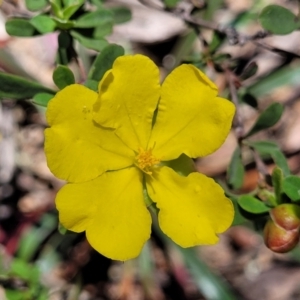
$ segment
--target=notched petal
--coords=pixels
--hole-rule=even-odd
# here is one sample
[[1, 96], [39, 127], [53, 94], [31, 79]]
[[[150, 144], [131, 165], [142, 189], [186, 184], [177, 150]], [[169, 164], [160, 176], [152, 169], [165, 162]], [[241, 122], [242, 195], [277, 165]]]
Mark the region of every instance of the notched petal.
[[134, 153], [117, 137], [113, 131], [96, 125], [92, 117], [92, 113], [93, 105], [97, 99], [98, 94], [80, 85], [71, 85], [56, 94], [56, 95], [50, 102], [47, 111], [47, 120], [51, 127], [45, 130], [45, 152], [48, 165], [53, 174], [59, 178], [71, 182], [82, 182], [90, 180], [100, 175], [107, 170], [115, 170], [130, 166], [133, 162]]
[[213, 179], [209, 178], [202, 174], [194, 172], [185, 177], [179, 175], [171, 169], [167, 167], [163, 167], [146, 180], [147, 188], [150, 197], [156, 204], [159, 209], [158, 221], [162, 231], [178, 244], [183, 247], [189, 247], [197, 245], [202, 245], [215, 244], [218, 240], [217, 234], [225, 231], [232, 224], [234, 213], [233, 206], [230, 200], [226, 197], [221, 187], [215, 183]]
[[230, 130], [235, 110], [234, 105], [228, 100], [217, 97], [217, 89], [213, 82], [208, 79], [205, 74], [193, 66], [189, 65], [182, 65], [177, 68], [167, 77], [162, 86], [161, 98], [159, 103], [157, 116], [150, 139], [149, 146], [155, 145], [153, 153], [164, 160], [172, 160], [184, 154], [192, 158], [202, 157], [210, 154], [218, 149], [225, 140]]
[[152, 126], [153, 113], [157, 106], [157, 103], [160, 95], [159, 72], [157, 67], [150, 59], [145, 56], [139, 55], [133, 56], [123, 56], [116, 59], [112, 69], [106, 73], [99, 85], [99, 96], [97, 101], [94, 106], [94, 120], [99, 124], [105, 127], [115, 128], [116, 133], [128, 147], [136, 151], [141, 147], [146, 148], [148, 143]]

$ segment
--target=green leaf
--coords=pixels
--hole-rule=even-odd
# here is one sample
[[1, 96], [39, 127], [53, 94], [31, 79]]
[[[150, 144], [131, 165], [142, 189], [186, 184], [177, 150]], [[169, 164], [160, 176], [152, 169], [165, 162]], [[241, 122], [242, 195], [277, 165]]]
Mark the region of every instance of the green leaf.
[[299, 65], [293, 66], [289, 65], [283, 67], [278, 70], [276, 70], [267, 76], [261, 79], [251, 86], [247, 88], [247, 91], [255, 97], [260, 97], [264, 95], [268, 95], [275, 91], [277, 88], [285, 85], [296, 86], [299, 84], [300, 69]]
[[232, 156], [227, 172], [228, 182], [233, 188], [234, 189], [238, 189], [242, 186], [244, 178], [244, 168], [241, 157], [241, 150], [239, 146], [235, 149], [235, 150]]
[[68, 30], [74, 27], [75, 25], [75, 21], [69, 20], [65, 20], [61, 18], [53, 17], [53, 19], [56, 23], [56, 26], [60, 29], [64, 30]]
[[261, 113], [256, 122], [245, 137], [248, 137], [260, 131], [268, 128], [276, 124], [280, 119], [284, 110], [284, 106], [282, 104], [278, 103], [272, 103], [266, 110]]
[[40, 10], [47, 6], [48, 3], [47, 0], [25, 0], [25, 3], [28, 10], [35, 11]]
[[56, 85], [59, 89], [62, 89], [69, 85], [73, 84], [75, 83], [75, 79], [74, 75], [71, 70], [67, 67], [62, 65], [60, 65], [54, 70], [53, 75], [53, 80]]
[[53, 97], [54, 96], [53, 94], [45, 93], [40, 93], [36, 94], [33, 98], [33, 103], [40, 106], [47, 107], [48, 103]]
[[55, 17], [56, 16], [58, 18], [62, 18], [63, 16], [62, 12], [61, 1], [59, 0], [50, 0], [51, 9]]
[[283, 174], [282, 170], [278, 167], [277, 166], [273, 169], [272, 176], [272, 182], [274, 189], [277, 204], [283, 203], [282, 202], [282, 188]]
[[57, 219], [52, 215], [48, 214], [44, 214], [42, 218], [40, 227], [32, 227], [27, 229], [22, 236], [19, 242], [18, 255], [19, 258], [28, 261], [32, 259], [40, 247], [42, 243], [51, 233], [57, 226]]
[[242, 80], [245, 80], [251, 77], [256, 74], [257, 70], [258, 70], [258, 66], [256, 62], [252, 61], [251, 63], [247, 65], [240, 76], [241, 81]]
[[34, 26], [31, 24], [29, 19], [21, 18], [11, 18], [6, 22], [5, 27], [8, 34], [12, 36], [25, 37], [29, 37], [37, 35], [38, 33]]
[[290, 175], [290, 171], [285, 155], [280, 151], [282, 150], [278, 150], [271, 153], [272, 159], [274, 160], [275, 164], [279, 166], [282, 170], [285, 177], [286, 176]]
[[300, 179], [298, 176], [294, 176], [293, 175], [286, 177], [283, 181], [283, 190], [292, 201], [299, 201], [300, 199]]
[[21, 259], [18, 258], [14, 258], [10, 266], [10, 273], [23, 279], [27, 280], [30, 278], [31, 274], [31, 269], [28, 264], [28, 263]]
[[78, 42], [87, 48], [92, 49], [98, 51], [102, 51], [108, 44], [107, 40], [106, 40], [103, 38], [93, 39], [87, 38], [83, 36], [77, 32], [72, 30], [70, 33], [74, 38], [78, 40]]
[[261, 24], [264, 29], [269, 31], [274, 34], [283, 35], [288, 34], [292, 32], [297, 29], [299, 25], [299, 21], [295, 15], [289, 10], [281, 6], [275, 5], [269, 5], [264, 8], [259, 16], [259, 20]]
[[30, 295], [29, 295], [28, 291], [22, 291], [7, 289], [5, 289], [5, 295], [7, 300], [20, 300], [29, 299]]
[[54, 31], [56, 27], [56, 23], [52, 18], [47, 15], [37, 15], [30, 20], [31, 25], [33, 25], [40, 33], [45, 34]]
[[18, 100], [23, 99], [27, 99], [31, 98], [37, 94], [45, 92], [46, 93], [55, 94], [54, 91], [39, 84], [35, 82], [29, 81], [21, 77], [0, 72], [0, 99], [3, 98], [13, 99]]
[[98, 86], [99, 82], [91, 79], [87, 79], [84, 84], [84, 86], [85, 86], [90, 89], [94, 91], [98, 92]]
[[270, 157], [270, 155], [277, 166], [280, 167], [283, 172], [284, 176], [286, 176], [290, 175], [290, 171], [285, 157], [276, 143], [267, 141], [261, 141], [253, 142], [247, 141], [247, 145], [248, 145], [256, 150], [263, 157]]
[[104, 23], [100, 26], [97, 26], [94, 30], [93, 36], [95, 39], [102, 38], [112, 33], [113, 29], [113, 25], [114, 25], [113, 21], [108, 21]]
[[129, 9], [125, 7], [112, 7], [111, 10], [113, 14], [114, 23], [117, 24], [121, 24], [130, 21], [132, 17], [132, 13], [131, 13], [130, 9]]
[[179, 158], [166, 162], [166, 165], [171, 168], [180, 175], [183, 176], [187, 176], [191, 173], [196, 171], [195, 164], [193, 160], [184, 154], [182, 154]]
[[124, 48], [118, 45], [114, 44], [109, 44], [111, 45], [106, 46], [101, 52], [95, 59], [90, 69], [88, 76], [88, 78], [98, 82], [100, 81], [107, 70], [111, 69], [114, 62], [117, 57], [124, 55]]
[[182, 255], [184, 259], [186, 265], [189, 269], [194, 281], [196, 285], [199, 289], [201, 293], [207, 300], [237, 300], [227, 284], [211, 271], [206, 264], [202, 261], [193, 248], [189, 248], [185, 249], [178, 246], [179, 245], [174, 245]]
[[179, 2], [181, 0], [165, 0], [163, 1], [166, 6], [166, 7], [170, 8], [174, 8]]
[[243, 224], [247, 222], [248, 221], [243, 215], [241, 212], [241, 209], [239, 205], [238, 204], [238, 197], [237, 197], [233, 195], [229, 195], [229, 197], [231, 200], [233, 204], [234, 208], [234, 219], [231, 226], [235, 226]]
[[104, 9], [100, 9], [93, 12], [86, 13], [81, 16], [81, 17], [77, 19], [74, 27], [77, 28], [85, 28], [100, 27], [108, 22], [113, 22], [113, 14], [110, 10]]
[[67, 7], [62, 10], [62, 15], [65, 20], [69, 20], [79, 9], [83, 4], [84, 2], [84, 0], [79, 0], [81, 1], [76, 1], [76, 4], [72, 5], [71, 5]]
[[252, 196], [248, 195], [243, 195], [238, 198], [238, 203], [242, 209], [250, 213], [257, 214], [265, 213], [269, 211], [271, 209], [267, 205], [258, 199]]

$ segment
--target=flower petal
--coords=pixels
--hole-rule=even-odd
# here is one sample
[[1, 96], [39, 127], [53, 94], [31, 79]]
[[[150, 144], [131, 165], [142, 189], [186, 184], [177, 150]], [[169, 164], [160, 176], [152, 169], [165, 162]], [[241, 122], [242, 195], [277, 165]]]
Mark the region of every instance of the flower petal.
[[151, 231], [151, 217], [144, 202], [143, 194], [142, 173], [135, 167], [115, 171], [107, 172], [92, 181], [81, 183], [65, 185], [57, 194], [56, 203], [59, 214], [60, 221], [67, 229], [78, 232], [86, 230], [87, 238], [92, 247], [102, 254], [112, 259], [121, 260], [126, 260], [138, 256], [145, 242], [149, 239]]
[[55, 97], [49, 102], [46, 115], [48, 123], [52, 128], [45, 130], [45, 150], [48, 166], [55, 176], [70, 182], [82, 182], [95, 178], [107, 170], [114, 170], [127, 167], [133, 164], [134, 154], [114, 133], [111, 129], [104, 128], [95, 123], [92, 118], [92, 107], [98, 96], [98, 94], [80, 85], [75, 84], [69, 86], [57, 93]]
[[159, 209], [158, 220], [162, 231], [178, 244], [183, 247], [188, 247], [203, 244], [215, 244], [218, 240], [217, 234], [225, 231], [232, 224], [234, 213], [233, 206], [230, 200], [226, 198], [223, 191], [220, 186], [211, 179], [200, 173], [192, 173], [186, 177], [182, 177], [170, 168], [166, 167], [162, 167], [161, 169], [154, 173], [152, 177], [148, 176], [146, 180], [148, 193]]
[[162, 86], [161, 97], [158, 108], [158, 112], [156, 120], [149, 143], [149, 147], [154, 147], [153, 151], [153, 155], [162, 160], [169, 160], [177, 158], [183, 153], [190, 157], [194, 158], [208, 155], [218, 149], [225, 140], [229, 132], [234, 114], [235, 110], [232, 103], [224, 99], [216, 97], [217, 93], [217, 88], [202, 72], [192, 65], [182, 65], [177, 68], [167, 77]]
[[89, 225], [86, 232], [88, 240], [95, 249], [104, 255], [110, 258], [120, 260], [126, 260], [138, 256], [145, 242], [150, 238], [151, 228], [151, 217], [144, 202], [143, 194], [142, 173], [134, 167], [118, 171], [105, 173], [102, 178], [97, 181], [97, 191], [98, 197], [102, 194], [102, 201], [97, 201], [97, 212], [93, 220]]
[[112, 69], [105, 74], [99, 85], [99, 97], [97, 102], [94, 107], [94, 118], [96, 122], [105, 127], [116, 128], [116, 134], [132, 149], [137, 151], [140, 146], [146, 149], [151, 130], [153, 114], [157, 106], [159, 98], [160, 87], [159, 82], [159, 72], [157, 67], [150, 59], [145, 56], [139, 55], [133, 56], [123, 56], [116, 59]]

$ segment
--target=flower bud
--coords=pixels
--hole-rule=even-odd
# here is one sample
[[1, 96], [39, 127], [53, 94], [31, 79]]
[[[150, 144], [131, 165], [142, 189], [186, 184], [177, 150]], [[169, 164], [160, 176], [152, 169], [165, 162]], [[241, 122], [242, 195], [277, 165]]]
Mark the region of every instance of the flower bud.
[[300, 225], [300, 206], [299, 206], [295, 204], [290, 204], [286, 203], [278, 206], [274, 208], [270, 211], [270, 215], [272, 219], [277, 225], [286, 230], [292, 230], [299, 229]]
[[299, 238], [299, 229], [287, 230], [275, 224], [273, 220], [270, 219], [267, 223], [264, 229], [264, 240], [267, 247], [271, 250], [278, 253], [285, 253], [291, 250], [297, 245]]

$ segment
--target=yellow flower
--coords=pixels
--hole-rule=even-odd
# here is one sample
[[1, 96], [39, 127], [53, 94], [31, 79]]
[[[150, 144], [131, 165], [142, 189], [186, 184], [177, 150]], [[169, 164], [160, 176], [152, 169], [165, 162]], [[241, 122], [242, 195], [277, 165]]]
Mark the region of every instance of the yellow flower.
[[80, 85], [76, 84], [67, 87], [58, 93], [49, 103], [46, 116], [50, 127], [45, 132], [46, 137], [45, 150], [49, 167], [56, 176], [69, 182], [57, 194], [56, 203], [61, 223], [68, 229], [75, 232], [86, 231], [87, 238], [91, 245], [102, 254], [112, 259], [125, 260], [136, 257], [150, 236], [151, 228], [151, 217], [143, 196], [144, 187], [159, 210], [158, 219], [162, 231], [183, 248], [201, 244], [215, 244], [218, 240], [217, 234], [225, 231], [231, 224], [234, 214], [232, 204], [224, 195], [223, 190], [211, 179], [202, 174], [194, 172], [185, 177], [181, 176], [172, 169], [161, 162], [173, 160], [184, 154], [191, 158], [206, 156], [221, 146], [229, 132], [235, 108], [232, 103], [217, 96], [217, 88], [202, 72], [192, 65], [181, 65], [172, 72], [160, 87], [158, 67], [148, 58], [141, 55], [118, 57], [111, 70], [107, 71], [99, 85], [99, 94]]

